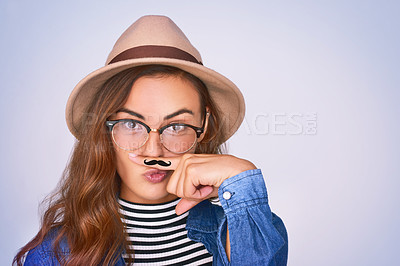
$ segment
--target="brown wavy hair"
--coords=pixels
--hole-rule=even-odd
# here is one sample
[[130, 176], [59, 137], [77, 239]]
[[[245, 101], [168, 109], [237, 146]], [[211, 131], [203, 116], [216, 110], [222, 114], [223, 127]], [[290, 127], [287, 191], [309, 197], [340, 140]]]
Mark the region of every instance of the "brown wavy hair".
[[[162, 78], [170, 76], [177, 77], [189, 81], [194, 85], [198, 92], [203, 110], [208, 107], [210, 112], [208, 128], [203, 139], [196, 147], [195, 153], [218, 154], [224, 152], [223, 139], [223, 125], [219, 112], [203, 82], [196, 77], [182, 70], [170, 66], [154, 65], [149, 65], [129, 69], [121, 72], [106, 81], [91, 101], [80, 126], [81, 135], [75, 144], [70, 160], [56, 189], [42, 204], [48, 204], [41, 221], [41, 228], [37, 234], [29, 243], [22, 247], [14, 258], [13, 264], [23, 265], [24, 255], [29, 251], [40, 245], [49, 234], [57, 234], [53, 246], [57, 260], [63, 265], [80, 265], [115, 264], [120, 255], [124, 252], [132, 258], [134, 251], [129, 248], [120, 214], [117, 199], [119, 193], [121, 180], [116, 171], [116, 164], [115, 153], [108, 130], [105, 125], [105, 121], [125, 104], [134, 82], [139, 78], [145, 76], [158, 77]], [[60, 249], [60, 241], [67, 241], [70, 251], [69, 256], [64, 256]]]

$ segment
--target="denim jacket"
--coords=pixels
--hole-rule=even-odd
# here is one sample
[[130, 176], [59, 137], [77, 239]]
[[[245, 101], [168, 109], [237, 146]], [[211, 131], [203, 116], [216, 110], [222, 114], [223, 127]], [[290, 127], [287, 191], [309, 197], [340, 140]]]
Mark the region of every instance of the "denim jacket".
[[[220, 202], [222, 207], [211, 204], [207, 199], [191, 209], [188, 216], [186, 226], [189, 238], [203, 243], [207, 249], [213, 256], [213, 265], [259, 265], [278, 266], [287, 264], [288, 248], [288, 241], [286, 229], [281, 219], [270, 211], [265, 183], [260, 168], [243, 172], [224, 181], [218, 191]], [[52, 243], [57, 233], [50, 233], [42, 243], [28, 253], [24, 265], [59, 265], [52, 248]], [[227, 225], [228, 225], [231, 253], [229, 262], [225, 250]], [[63, 255], [69, 255], [68, 241], [64, 240], [60, 244], [60, 248]], [[115, 265], [125, 265], [124, 260], [121, 256]]]

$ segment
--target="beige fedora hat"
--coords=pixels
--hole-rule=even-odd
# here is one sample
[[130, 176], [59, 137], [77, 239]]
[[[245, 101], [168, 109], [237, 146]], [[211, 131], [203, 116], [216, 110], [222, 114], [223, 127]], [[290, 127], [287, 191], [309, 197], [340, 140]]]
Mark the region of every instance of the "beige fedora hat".
[[66, 108], [66, 120], [69, 129], [76, 138], [80, 138], [80, 123], [87, 108], [89, 101], [101, 87], [104, 82], [114, 75], [124, 70], [132, 67], [153, 64], [158, 64], [176, 67], [192, 74], [202, 80], [207, 87], [212, 98], [220, 110], [226, 130], [224, 135], [226, 140], [236, 132], [243, 120], [245, 111], [245, 104], [242, 94], [235, 84], [222, 75], [211, 69], [204, 66], [200, 54], [174, 22], [166, 16], [142, 16], [128, 28], [120, 37], [115, 44], [108, 57], [105, 66], [98, 69], [87, 76], [79, 82], [73, 90], [68, 100]]

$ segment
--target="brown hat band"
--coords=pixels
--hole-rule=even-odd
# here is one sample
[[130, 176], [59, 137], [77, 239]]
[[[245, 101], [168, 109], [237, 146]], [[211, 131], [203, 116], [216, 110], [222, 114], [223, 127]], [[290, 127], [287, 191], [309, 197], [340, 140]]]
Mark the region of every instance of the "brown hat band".
[[131, 48], [122, 52], [113, 58], [108, 64], [110, 64], [130, 59], [146, 58], [153, 57], [158, 57], [174, 59], [178, 59], [188, 61], [202, 65], [202, 63], [198, 61], [195, 57], [188, 53], [180, 49], [175, 47], [166, 46], [148, 45], [140, 46]]

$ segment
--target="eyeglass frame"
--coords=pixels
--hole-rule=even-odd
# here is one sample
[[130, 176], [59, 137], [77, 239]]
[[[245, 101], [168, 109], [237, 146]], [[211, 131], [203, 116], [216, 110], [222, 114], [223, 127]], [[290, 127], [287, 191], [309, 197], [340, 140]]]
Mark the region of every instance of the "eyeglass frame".
[[[201, 136], [202, 133], [204, 133], [206, 119], [209, 114], [208, 112], [205, 112], [206, 114], [204, 118], [202, 127], [197, 127], [189, 124], [183, 123], [171, 123], [161, 127], [157, 129], [152, 128], [140, 120], [130, 119], [106, 120], [105, 124], [111, 133], [112, 134], [112, 138], [115, 144], [120, 148], [127, 151], [132, 151], [140, 149], [140, 148], [146, 144], [149, 138], [150, 131], [151, 132], [158, 132], [160, 140], [164, 148], [171, 152], [179, 154], [184, 153], [188, 151], [193, 148], [193, 146], [197, 143], [197, 139]], [[145, 127], [145, 128], [147, 132], [147, 136], [145, 140], [141, 146], [135, 149], [127, 149], [123, 147], [122, 147], [115, 141], [114, 136], [113, 129], [115, 125], [120, 122], [131, 122], [138, 123]], [[171, 126], [187, 126], [195, 130], [196, 136], [196, 138], [194, 142], [190, 148], [183, 152], [175, 152], [170, 150], [166, 147], [165, 147], [161, 137], [164, 130]]]

